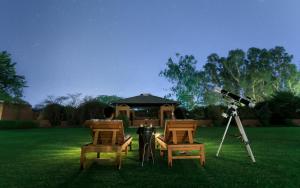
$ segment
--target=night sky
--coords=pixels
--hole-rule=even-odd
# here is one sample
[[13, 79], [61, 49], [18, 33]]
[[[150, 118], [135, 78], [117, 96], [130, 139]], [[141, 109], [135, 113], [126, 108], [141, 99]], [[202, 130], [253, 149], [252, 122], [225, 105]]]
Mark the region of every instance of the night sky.
[[0, 0], [0, 52], [5, 50], [12, 54], [13, 61], [17, 63], [17, 72], [25, 76], [29, 87], [24, 90], [24, 99], [34, 105], [42, 101], [48, 95], [60, 96], [69, 93], [78, 93], [95, 96], [103, 94], [127, 97], [134, 96], [145, 92], [160, 96], [167, 95], [170, 84], [163, 78], [158, 76], [159, 72], [164, 68], [168, 58], [173, 56], [177, 53], [194, 55], [199, 63], [199, 68], [204, 64], [208, 55], [214, 52], [225, 56], [229, 50], [238, 48], [246, 50], [250, 47], [271, 48], [277, 45], [284, 46], [288, 52], [294, 55], [293, 63], [300, 65], [300, 1], [296, 0], [175, 0], [159, 0], [155, 1], [137, 0], [32, 0]]

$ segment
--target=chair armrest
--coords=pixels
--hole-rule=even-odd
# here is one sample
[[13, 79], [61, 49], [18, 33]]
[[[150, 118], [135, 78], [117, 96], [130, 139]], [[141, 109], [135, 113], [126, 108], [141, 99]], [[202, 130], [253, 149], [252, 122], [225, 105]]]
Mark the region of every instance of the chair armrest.
[[121, 146], [121, 151], [122, 151], [132, 142], [132, 138], [129, 134], [127, 137], [126, 135], [124, 142]]
[[166, 149], [167, 147], [167, 143], [165, 143], [164, 138], [164, 137], [159, 136], [155, 138], [156, 141], [161, 147], [162, 148]]
[[165, 139], [164, 135], [160, 135], [156, 138], [158, 138], [163, 141], [165, 140]]
[[124, 139], [125, 141], [132, 137], [132, 136], [128, 134], [124, 136], [126, 137]]

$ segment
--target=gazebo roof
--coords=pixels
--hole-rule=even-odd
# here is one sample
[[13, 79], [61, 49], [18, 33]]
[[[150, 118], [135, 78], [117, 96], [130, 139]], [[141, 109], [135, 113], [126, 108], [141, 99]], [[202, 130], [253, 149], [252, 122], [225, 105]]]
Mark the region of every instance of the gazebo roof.
[[127, 98], [116, 101], [115, 101], [112, 103], [113, 105], [126, 104], [130, 106], [131, 105], [162, 105], [167, 104], [178, 105], [179, 103], [179, 102], [172, 100], [163, 98], [149, 94], [145, 93], [144, 93], [137, 96]]

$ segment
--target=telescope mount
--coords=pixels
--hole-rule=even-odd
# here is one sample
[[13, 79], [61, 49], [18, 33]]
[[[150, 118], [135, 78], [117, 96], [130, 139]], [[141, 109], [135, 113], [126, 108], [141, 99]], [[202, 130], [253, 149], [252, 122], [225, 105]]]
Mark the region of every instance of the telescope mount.
[[222, 116], [226, 118], [228, 118], [229, 115], [229, 119], [224, 133], [220, 144], [218, 150], [216, 154], [216, 157], [218, 157], [223, 144], [225, 138], [231, 122], [232, 118], [234, 118], [236, 123], [242, 139], [245, 145], [246, 149], [248, 153], [251, 158], [252, 162], [255, 163], [255, 158], [251, 149], [249, 141], [245, 132], [242, 124], [240, 119], [238, 115], [238, 110], [237, 112], [238, 107], [235, 101], [232, 101], [228, 106], [228, 108], [227, 113], [223, 113]]

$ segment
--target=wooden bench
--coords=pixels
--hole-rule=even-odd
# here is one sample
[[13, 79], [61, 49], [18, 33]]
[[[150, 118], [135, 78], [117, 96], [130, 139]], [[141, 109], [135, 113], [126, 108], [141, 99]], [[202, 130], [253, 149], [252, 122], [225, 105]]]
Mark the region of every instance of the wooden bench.
[[[162, 157], [167, 149], [168, 155], [168, 165], [172, 168], [173, 159], [199, 159], [201, 165], [203, 166], [205, 163], [205, 148], [203, 143], [198, 143], [194, 142], [194, 136], [196, 131], [197, 125], [197, 121], [193, 120], [167, 120], [165, 124], [164, 136], [156, 136], [156, 141], [160, 148], [160, 152]], [[190, 151], [198, 151], [196, 155], [186, 155], [183, 151], [185, 152]], [[179, 151], [180, 155], [174, 155], [174, 151]]]
[[116, 161], [118, 169], [122, 168], [121, 167], [122, 156], [122, 152], [125, 152], [126, 155], [128, 151], [128, 145], [131, 151], [132, 136], [125, 136], [124, 131], [123, 124], [122, 120], [95, 120], [88, 123], [92, 131], [92, 143], [87, 144], [81, 147], [80, 167], [82, 169], [86, 167], [86, 153], [95, 152], [97, 153], [97, 158], [100, 159], [100, 153], [105, 152], [116, 152]]

